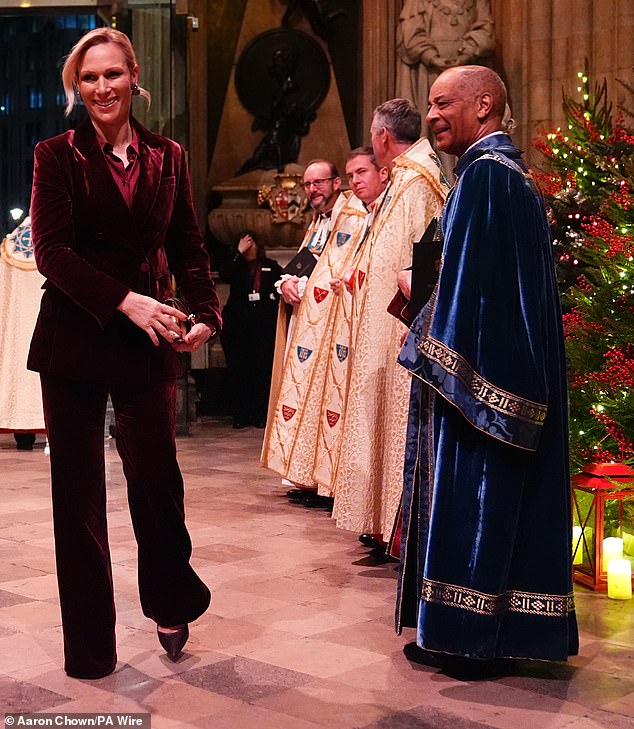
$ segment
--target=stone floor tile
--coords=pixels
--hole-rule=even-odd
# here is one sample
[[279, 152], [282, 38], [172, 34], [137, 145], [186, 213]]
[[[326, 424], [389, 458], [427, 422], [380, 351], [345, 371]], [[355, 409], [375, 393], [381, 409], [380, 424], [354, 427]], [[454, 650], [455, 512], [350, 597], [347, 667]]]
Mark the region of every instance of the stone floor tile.
[[193, 669], [180, 674], [179, 679], [193, 686], [246, 702], [252, 702], [257, 699], [309, 682], [313, 678], [306, 674], [242, 657], [235, 657], [211, 665]]
[[255, 659], [292, 670], [299, 671], [304, 671], [310, 675], [322, 678], [330, 677], [354, 669], [360, 669], [384, 658], [380, 654], [327, 642], [314, 638], [297, 638], [293, 637], [282, 643], [255, 651], [250, 655]]
[[294, 604], [288, 604], [283, 607], [251, 614], [248, 619], [257, 625], [270, 626], [278, 630], [304, 637], [318, 635], [323, 638], [323, 633], [334, 628], [344, 628], [349, 632], [354, 632], [354, 627], [359, 621], [354, 617], [308, 605]]
[[310, 716], [321, 725], [341, 729], [352, 729], [356, 727], [364, 727], [394, 712], [392, 708], [383, 704], [371, 690], [358, 689], [353, 692], [346, 686], [332, 680], [318, 680], [301, 687], [273, 695], [260, 700], [256, 704], [299, 718]]
[[5, 677], [0, 677], [0, 704], [3, 713], [44, 712], [54, 707], [63, 706], [71, 701], [69, 697], [30, 683]]
[[176, 679], [164, 682], [144, 699], [138, 703], [141, 711], [149, 712], [153, 716], [160, 716], [175, 720], [191, 723], [203, 716], [221, 713], [231, 710], [239, 703], [230, 697], [221, 694], [210, 689], [199, 688]]
[[300, 718], [246, 703], [241, 703], [240, 705], [230, 710], [196, 720], [195, 726], [201, 729], [322, 729], [323, 725], [304, 718]]

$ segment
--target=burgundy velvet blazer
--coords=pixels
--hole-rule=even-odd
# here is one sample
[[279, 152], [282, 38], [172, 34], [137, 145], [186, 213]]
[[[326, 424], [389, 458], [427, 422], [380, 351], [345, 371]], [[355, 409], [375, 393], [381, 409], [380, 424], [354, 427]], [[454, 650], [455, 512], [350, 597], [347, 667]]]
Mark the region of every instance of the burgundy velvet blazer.
[[209, 261], [196, 220], [184, 150], [174, 141], [151, 133], [132, 118], [139, 141], [140, 170], [136, 194], [131, 208], [126, 204], [110, 172], [91, 121], [36, 145], [31, 211], [32, 234], [37, 267], [47, 280], [27, 362], [28, 369], [72, 379], [117, 384], [143, 384], [151, 377], [172, 378], [180, 372], [180, 356], [160, 336], [161, 346], [155, 347], [146, 334], [116, 308], [130, 290], [161, 300], [173, 296], [172, 276], [176, 281], [180, 296], [199, 320], [220, 328], [221, 321], [217, 296], [210, 274]]

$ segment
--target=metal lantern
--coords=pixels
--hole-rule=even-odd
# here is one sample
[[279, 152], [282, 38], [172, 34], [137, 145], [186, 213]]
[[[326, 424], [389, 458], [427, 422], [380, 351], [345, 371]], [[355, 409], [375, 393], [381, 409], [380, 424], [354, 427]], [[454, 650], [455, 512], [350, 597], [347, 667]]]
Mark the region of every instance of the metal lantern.
[[634, 469], [621, 463], [595, 463], [586, 465], [581, 473], [572, 478], [573, 512], [573, 537], [572, 546], [574, 581], [596, 590], [606, 591], [607, 587], [607, 564], [611, 557], [621, 557], [634, 563]]

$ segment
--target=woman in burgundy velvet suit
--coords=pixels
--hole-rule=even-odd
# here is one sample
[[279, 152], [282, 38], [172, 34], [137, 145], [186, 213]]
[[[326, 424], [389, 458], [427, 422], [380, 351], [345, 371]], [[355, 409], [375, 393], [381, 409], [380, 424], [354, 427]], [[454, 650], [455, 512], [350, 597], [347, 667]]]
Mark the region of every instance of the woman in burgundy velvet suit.
[[[81, 127], [37, 144], [31, 207], [33, 240], [38, 268], [47, 279], [27, 365], [40, 373], [50, 450], [56, 561], [64, 637], [66, 673], [77, 678], [100, 678], [116, 668], [115, 611], [107, 531], [103, 436], [106, 401], [110, 393], [116, 417], [116, 444], [123, 463], [133, 527], [138, 545], [138, 578], [143, 613], [156, 622], [159, 640], [171, 660], [177, 660], [188, 637], [188, 625], [208, 608], [211, 593], [190, 566], [191, 543], [184, 519], [183, 479], [175, 455], [175, 379], [179, 372], [180, 352], [192, 352], [217, 333], [221, 325], [218, 302], [193, 206], [184, 150], [178, 143], [149, 132], [130, 116], [132, 96], [149, 94], [137, 85], [138, 64], [127, 36], [107, 27], [88, 32], [73, 48], [61, 72], [70, 111], [78, 93], [90, 117]], [[173, 276], [191, 317], [161, 302], [172, 296]]]

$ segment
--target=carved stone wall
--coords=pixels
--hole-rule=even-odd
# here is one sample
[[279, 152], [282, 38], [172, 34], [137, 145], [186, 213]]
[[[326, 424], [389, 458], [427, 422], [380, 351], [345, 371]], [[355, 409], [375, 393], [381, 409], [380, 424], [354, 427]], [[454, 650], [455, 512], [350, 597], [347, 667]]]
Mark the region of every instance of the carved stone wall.
[[[584, 59], [588, 58], [591, 75], [599, 81], [607, 77], [611, 99], [616, 103], [632, 104], [631, 98], [627, 101], [628, 93], [615, 79], [634, 84], [634, 0], [492, 0], [496, 40], [496, 68], [503, 76], [508, 85], [513, 115], [518, 124], [514, 134], [515, 141], [525, 150], [529, 161], [539, 163], [541, 156], [532, 146], [532, 140], [540, 127], [550, 127], [562, 122], [562, 87], [573, 93], [577, 84], [577, 72], [583, 69]], [[362, 36], [363, 80], [361, 90], [363, 127], [369, 129], [373, 107], [395, 95], [395, 36], [402, 0], [362, 0]]]
[[496, 56], [509, 87], [513, 115], [519, 125], [513, 136], [526, 151], [528, 159], [539, 164], [542, 157], [532, 146], [532, 140], [539, 128], [548, 128], [563, 122], [562, 88], [574, 93], [577, 85], [577, 72], [583, 70], [585, 57], [589, 60], [590, 74], [597, 80], [607, 79], [611, 98], [616, 104], [625, 102], [628, 93], [616, 80], [621, 79], [631, 84], [634, 77], [631, 66], [634, 62], [634, 2], [628, 0], [492, 0], [497, 40]]

